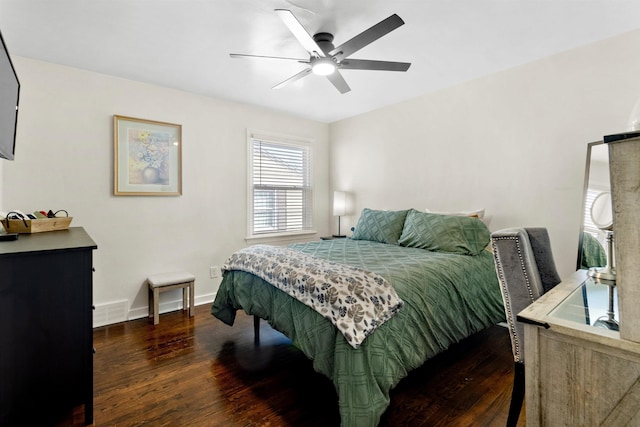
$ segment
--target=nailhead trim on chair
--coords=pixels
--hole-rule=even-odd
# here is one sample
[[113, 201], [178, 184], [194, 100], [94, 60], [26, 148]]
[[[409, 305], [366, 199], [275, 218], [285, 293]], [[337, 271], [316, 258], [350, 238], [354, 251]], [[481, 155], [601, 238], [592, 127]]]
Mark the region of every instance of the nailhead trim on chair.
[[[506, 287], [502, 265], [499, 261], [496, 255], [498, 253], [495, 244], [495, 240], [515, 240], [517, 252], [527, 288], [532, 302], [535, 301], [529, 279], [524, 264], [520, 242], [516, 237], [511, 236], [509, 237], [498, 237], [492, 238], [492, 246], [497, 268], [501, 288], [503, 289], [505, 308], [511, 318], [514, 318], [508, 291]], [[514, 350], [515, 348], [514, 360], [519, 363], [522, 360], [520, 352], [520, 345], [517, 334], [515, 330], [515, 325], [510, 322], [507, 322], [511, 333], [511, 335], [515, 342]]]

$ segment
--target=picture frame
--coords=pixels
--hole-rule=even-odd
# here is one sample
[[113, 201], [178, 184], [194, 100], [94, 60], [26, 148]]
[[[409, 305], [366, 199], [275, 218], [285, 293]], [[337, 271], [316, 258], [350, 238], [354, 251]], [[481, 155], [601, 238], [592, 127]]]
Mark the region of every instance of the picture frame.
[[114, 115], [114, 195], [131, 196], [178, 196], [182, 194], [181, 138], [182, 125], [118, 115]]

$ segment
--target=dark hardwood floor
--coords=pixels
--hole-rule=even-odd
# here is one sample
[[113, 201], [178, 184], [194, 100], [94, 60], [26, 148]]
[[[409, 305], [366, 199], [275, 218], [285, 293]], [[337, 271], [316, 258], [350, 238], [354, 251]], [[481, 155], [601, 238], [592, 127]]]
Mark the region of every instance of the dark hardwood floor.
[[[95, 358], [94, 362], [95, 426], [291, 426], [317, 427], [340, 426], [337, 399], [332, 383], [325, 377], [313, 371], [311, 362], [282, 335], [261, 321], [261, 344], [254, 346], [252, 317], [240, 311], [235, 326], [229, 327], [209, 314], [209, 305], [197, 306], [193, 319], [181, 311], [163, 314], [156, 326], [144, 319], [94, 329]], [[409, 374], [391, 393], [391, 404], [381, 421], [380, 426], [505, 426], [510, 399], [513, 367], [508, 331], [496, 325], [456, 345]], [[80, 406], [58, 426], [79, 426], [83, 424], [83, 412]], [[524, 426], [524, 407], [518, 424]]]

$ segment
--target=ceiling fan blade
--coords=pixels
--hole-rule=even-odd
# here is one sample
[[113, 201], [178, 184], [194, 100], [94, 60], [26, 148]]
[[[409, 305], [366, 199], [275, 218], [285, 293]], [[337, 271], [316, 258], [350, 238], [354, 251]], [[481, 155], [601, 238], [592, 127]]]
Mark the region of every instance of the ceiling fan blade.
[[275, 9], [275, 11], [293, 34], [306, 50], [311, 54], [315, 53], [319, 56], [324, 57], [325, 53], [297, 19], [290, 10], [284, 9]]
[[407, 71], [411, 64], [412, 63], [369, 60], [353, 59], [344, 59], [339, 65], [340, 68], [345, 69], [374, 70], [389, 71]]
[[279, 89], [293, 82], [302, 78], [311, 73], [311, 68], [307, 68], [303, 70], [290, 77], [282, 82], [272, 87], [272, 89]]
[[336, 88], [342, 94], [349, 92], [351, 90], [347, 83], [337, 69], [333, 73], [326, 76], [329, 80]]
[[295, 58], [284, 57], [266, 56], [259, 55], [241, 54], [237, 54], [231, 53], [230, 56], [232, 58], [250, 58], [267, 59], [271, 59], [286, 60], [295, 61], [303, 63], [309, 63], [309, 60], [305, 59]]
[[336, 58], [339, 61], [347, 57], [397, 28], [404, 24], [404, 21], [396, 14], [394, 14], [356, 36], [339, 46], [330, 51], [329, 55]]

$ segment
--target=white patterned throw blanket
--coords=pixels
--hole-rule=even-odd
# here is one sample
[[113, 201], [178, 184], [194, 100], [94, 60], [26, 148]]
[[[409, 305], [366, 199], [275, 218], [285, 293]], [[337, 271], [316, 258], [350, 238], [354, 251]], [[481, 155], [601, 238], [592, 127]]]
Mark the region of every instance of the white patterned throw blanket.
[[335, 263], [286, 248], [268, 245], [255, 245], [234, 253], [223, 265], [223, 270], [239, 270], [254, 274], [315, 310], [334, 324], [341, 332], [352, 347], [358, 348], [369, 334], [396, 314], [404, 304], [388, 281], [379, 275], [356, 267]]

